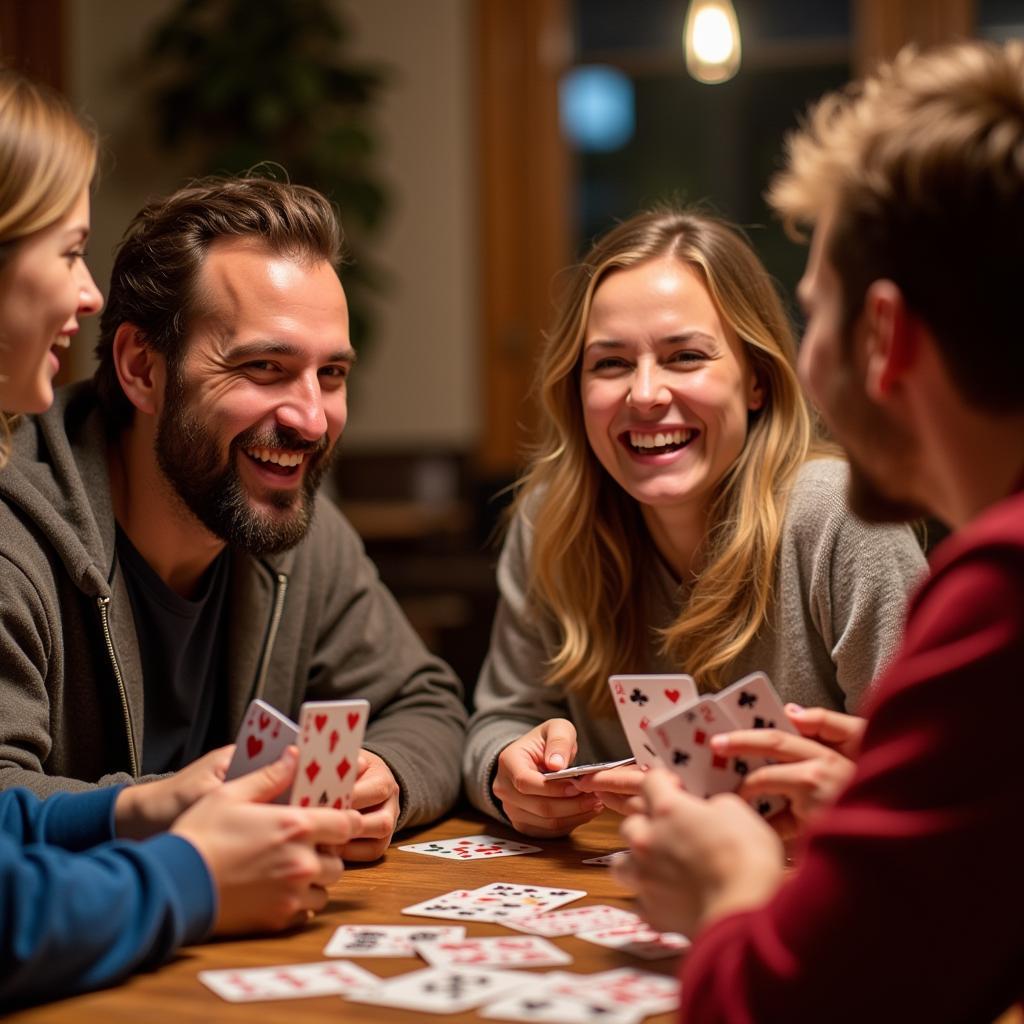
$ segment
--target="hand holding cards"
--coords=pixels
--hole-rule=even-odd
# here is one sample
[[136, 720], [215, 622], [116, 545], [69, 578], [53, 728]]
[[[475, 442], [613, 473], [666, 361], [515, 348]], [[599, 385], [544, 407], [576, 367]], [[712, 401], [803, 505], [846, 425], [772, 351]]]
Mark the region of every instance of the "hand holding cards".
[[320, 806], [346, 809], [351, 806], [352, 792], [358, 772], [358, 759], [369, 714], [369, 703], [365, 700], [306, 702], [301, 706], [299, 726], [260, 699], [251, 702], [238, 736], [235, 754], [225, 776], [230, 779], [246, 774], [277, 759], [290, 743], [299, 747], [299, 759], [295, 779], [290, 791], [278, 798], [277, 802], [303, 806]]
[[[609, 683], [627, 736], [640, 764], [663, 765], [679, 777], [688, 791], [703, 797], [738, 789], [747, 773], [770, 762], [763, 757], [726, 757], [714, 751], [709, 741], [713, 735], [743, 729], [773, 728], [798, 734], [786, 716], [781, 701], [765, 673], [755, 673], [713, 695], [698, 696], [690, 676], [612, 676]], [[763, 796], [756, 799], [755, 808], [766, 817], [781, 809], [786, 802], [777, 797]], [[666, 711], [666, 703], [675, 705]]]

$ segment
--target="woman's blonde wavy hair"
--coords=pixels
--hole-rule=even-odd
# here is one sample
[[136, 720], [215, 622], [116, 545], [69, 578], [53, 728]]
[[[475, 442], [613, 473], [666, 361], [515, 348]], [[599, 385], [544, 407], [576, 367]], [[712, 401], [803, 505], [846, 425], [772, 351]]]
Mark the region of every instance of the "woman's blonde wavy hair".
[[749, 245], [734, 228], [712, 216], [692, 210], [660, 209], [636, 215], [607, 233], [572, 270], [560, 315], [542, 353], [537, 383], [543, 414], [539, 441], [512, 508], [525, 510], [533, 527], [530, 592], [535, 605], [556, 624], [561, 641], [548, 666], [546, 682], [584, 695], [593, 711], [611, 708], [606, 679], [612, 672], [647, 671], [652, 630], [643, 598], [645, 575], [655, 570], [656, 554], [638, 504], [606, 472], [590, 449], [585, 433], [580, 388], [583, 340], [595, 290], [613, 271], [670, 255], [695, 270], [702, 278], [723, 320], [737, 333], [766, 396], [763, 408], [751, 414], [745, 447], [716, 490], [697, 573], [675, 621], [659, 633], [663, 651], [704, 690], [716, 690], [730, 681], [725, 670], [767, 622], [776, 578], [776, 557], [789, 490], [800, 466], [815, 449], [815, 427], [795, 374], [795, 341], [784, 308], [770, 278]]
[[[97, 160], [96, 135], [79, 120], [63, 97], [9, 69], [0, 69], [0, 272], [7, 263], [20, 242], [64, 217], [93, 178]], [[0, 411], [0, 466], [6, 461], [9, 450], [10, 419]], [[0, 337], [0, 374], [2, 369], [4, 339]]]

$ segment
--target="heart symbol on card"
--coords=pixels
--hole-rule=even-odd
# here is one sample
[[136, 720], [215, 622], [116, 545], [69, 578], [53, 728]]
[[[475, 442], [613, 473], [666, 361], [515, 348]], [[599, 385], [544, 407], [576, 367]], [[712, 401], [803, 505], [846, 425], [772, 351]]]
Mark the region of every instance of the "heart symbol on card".
[[318, 714], [314, 716], [314, 722], [317, 732], [321, 732], [328, 719], [327, 714]]
[[672, 690], [665, 690], [664, 693], [667, 698], [673, 703], [677, 702], [680, 696], [680, 692], [677, 688]]
[[343, 780], [347, 774], [351, 767], [351, 765], [347, 758], [343, 758], [341, 762], [337, 765], [336, 771], [339, 779]]
[[310, 783], [312, 783], [320, 772], [320, 766], [316, 760], [311, 760], [306, 766], [305, 771]]
[[358, 724], [360, 720], [360, 716], [359, 712], [353, 712], [347, 714], [347, 721], [350, 731], [354, 729]]
[[247, 753], [249, 758], [252, 759], [256, 757], [262, 750], [264, 745], [261, 740], [254, 736], [250, 735], [247, 739]]
[[339, 734], [336, 730], [332, 730], [329, 739], [329, 752], [333, 754], [339, 739]]
[[265, 713], [261, 713], [259, 719], [259, 728], [261, 732], [266, 729], [270, 722], [270, 716]]

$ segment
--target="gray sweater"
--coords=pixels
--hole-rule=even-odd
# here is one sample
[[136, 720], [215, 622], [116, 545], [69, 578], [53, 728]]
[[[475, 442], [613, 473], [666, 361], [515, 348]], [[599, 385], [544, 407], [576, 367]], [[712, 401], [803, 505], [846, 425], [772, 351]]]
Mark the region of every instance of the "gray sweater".
[[[145, 742], [141, 662], [130, 601], [115, 553], [115, 531], [103, 429], [90, 384], [64, 390], [49, 413], [24, 421], [15, 432], [13, 458], [0, 474], [0, 790], [22, 785], [40, 795], [137, 780]], [[284, 554], [259, 558], [233, 551], [228, 592], [227, 706], [230, 735], [235, 735], [251, 698], [260, 697], [295, 719], [304, 699], [366, 698], [372, 706], [364, 746], [386, 760], [401, 788], [400, 828], [433, 819], [451, 807], [459, 790], [459, 761], [466, 721], [460, 685], [448, 666], [427, 652], [376, 573], [353, 529], [330, 502], [321, 497], [305, 540]]]
[[[898, 646], [907, 594], [925, 571], [922, 551], [908, 526], [868, 527], [853, 516], [845, 502], [847, 466], [837, 459], [815, 459], [802, 466], [788, 504], [779, 551], [776, 591], [769, 624], [735, 660], [726, 676], [732, 681], [758, 669], [768, 673], [784, 701], [850, 711], [857, 708], [868, 686]], [[466, 788], [473, 805], [495, 816], [502, 816], [489, 788], [498, 756], [505, 746], [537, 725], [553, 717], [569, 718], [577, 728], [579, 748], [577, 763], [623, 758], [630, 752], [616, 715], [596, 717], [579, 696], [543, 683], [545, 664], [556, 649], [557, 631], [553, 622], [537, 614], [527, 599], [531, 527], [522, 512], [513, 522], [497, 567], [500, 596], [487, 657], [478, 682], [463, 766]], [[680, 585], [659, 559], [657, 569], [644, 583], [653, 627], [664, 628], [677, 618], [680, 599]], [[648, 665], [619, 667], [622, 672], [686, 672], [687, 666], [674, 664], [659, 652], [653, 629]]]

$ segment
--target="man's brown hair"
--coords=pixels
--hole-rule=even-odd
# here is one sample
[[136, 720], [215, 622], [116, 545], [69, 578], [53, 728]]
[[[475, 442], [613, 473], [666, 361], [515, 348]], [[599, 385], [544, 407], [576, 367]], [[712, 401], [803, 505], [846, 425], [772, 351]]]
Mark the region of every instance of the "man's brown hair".
[[132, 220], [118, 248], [96, 351], [98, 362], [94, 380], [109, 424], [116, 429], [130, 423], [134, 409], [121, 388], [113, 360], [113, 338], [122, 323], [131, 323], [140, 329], [148, 344], [165, 357], [171, 372], [181, 363], [188, 329], [201, 308], [202, 298], [196, 282], [211, 245], [221, 239], [251, 238], [271, 252], [305, 262], [327, 261], [337, 269], [342, 257], [342, 231], [333, 205], [314, 189], [261, 177], [224, 178], [212, 177], [196, 181], [165, 198], [148, 203]]
[[791, 227], [817, 222], [827, 211], [834, 216], [827, 255], [842, 283], [847, 328], [859, 316], [867, 287], [878, 278], [896, 282], [912, 311], [928, 325], [964, 397], [974, 405], [997, 413], [1024, 409], [1024, 344], [1020, 342], [1022, 295], [1020, 280], [1021, 248], [1024, 237], [1024, 43], [1017, 41], [1000, 46], [981, 42], [962, 43], [921, 54], [907, 50], [862, 83], [826, 97], [811, 110], [804, 126], [787, 140], [787, 166], [773, 181], [767, 199]]

